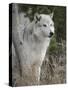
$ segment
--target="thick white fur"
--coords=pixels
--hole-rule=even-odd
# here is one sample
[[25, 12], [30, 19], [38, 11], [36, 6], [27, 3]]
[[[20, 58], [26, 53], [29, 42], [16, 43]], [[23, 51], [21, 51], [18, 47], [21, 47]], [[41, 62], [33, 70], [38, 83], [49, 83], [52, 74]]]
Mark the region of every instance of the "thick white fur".
[[[33, 22], [32, 22], [24, 29], [22, 37], [23, 41], [23, 48], [22, 46], [23, 52], [23, 57], [21, 62], [22, 66], [22, 79], [21, 77], [22, 81], [22, 85], [34, 85], [39, 84], [40, 74], [41, 66], [43, 62], [46, 52], [50, 42], [50, 36], [49, 38], [50, 32], [53, 32], [54, 34], [54, 23], [52, 19], [52, 16], [51, 15], [47, 15], [41, 14], [36, 16], [35, 15]], [[39, 19], [39, 20], [37, 19], [38, 17]], [[13, 49], [12, 51], [14, 52]], [[14, 57], [16, 57], [15, 55]]]

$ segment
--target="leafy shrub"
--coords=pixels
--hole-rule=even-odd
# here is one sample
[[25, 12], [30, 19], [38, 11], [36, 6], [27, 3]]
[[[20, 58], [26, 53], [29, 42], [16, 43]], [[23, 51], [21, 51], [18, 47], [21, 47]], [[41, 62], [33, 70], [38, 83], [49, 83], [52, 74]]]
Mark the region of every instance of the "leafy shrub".
[[56, 54], [57, 52], [57, 44], [55, 36], [53, 36], [53, 38], [51, 40], [49, 48], [48, 47], [48, 52], [51, 54]]

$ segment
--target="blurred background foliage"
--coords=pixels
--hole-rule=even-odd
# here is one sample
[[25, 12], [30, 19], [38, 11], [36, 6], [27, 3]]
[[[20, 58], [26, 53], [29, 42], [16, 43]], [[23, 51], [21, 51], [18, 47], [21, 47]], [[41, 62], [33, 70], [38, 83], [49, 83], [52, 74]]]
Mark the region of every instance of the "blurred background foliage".
[[23, 12], [26, 13], [26, 17], [29, 17], [30, 21], [33, 21], [35, 13], [37, 13], [41, 14], [41, 13], [45, 14], [49, 14], [53, 12], [54, 14], [53, 21], [54, 19], [55, 27], [55, 33], [51, 41], [49, 49], [49, 53], [52, 54], [57, 54], [59, 51], [60, 53], [65, 50], [62, 50], [63, 43], [64, 45], [66, 42], [66, 7], [60, 6], [54, 6], [42, 5], [38, 5], [24, 4], [19, 4], [19, 12]]

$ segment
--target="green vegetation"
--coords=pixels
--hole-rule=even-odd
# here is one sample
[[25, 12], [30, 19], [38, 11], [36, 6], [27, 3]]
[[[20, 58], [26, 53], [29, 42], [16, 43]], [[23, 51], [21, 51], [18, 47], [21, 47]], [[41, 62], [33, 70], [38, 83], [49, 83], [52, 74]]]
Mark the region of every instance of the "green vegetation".
[[57, 45], [56, 38], [54, 36], [51, 40], [49, 48], [49, 54], [56, 54], [57, 52]]

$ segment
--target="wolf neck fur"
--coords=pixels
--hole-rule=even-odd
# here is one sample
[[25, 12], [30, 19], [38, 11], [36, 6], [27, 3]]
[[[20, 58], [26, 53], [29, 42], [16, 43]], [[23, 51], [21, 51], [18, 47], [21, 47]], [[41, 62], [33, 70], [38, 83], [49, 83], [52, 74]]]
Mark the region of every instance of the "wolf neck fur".
[[50, 38], [46, 38], [46, 36], [43, 40], [39, 40], [39, 36], [38, 38], [34, 37], [34, 35], [31, 35], [31, 36], [27, 33], [25, 32], [24, 38], [25, 37], [24, 43], [26, 43], [23, 45], [27, 44], [27, 47], [36, 52], [42, 53], [43, 51], [45, 53], [48, 47], [50, 42]]

